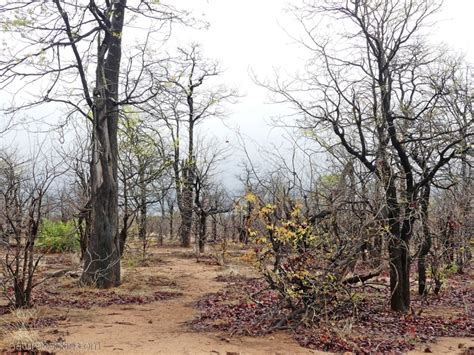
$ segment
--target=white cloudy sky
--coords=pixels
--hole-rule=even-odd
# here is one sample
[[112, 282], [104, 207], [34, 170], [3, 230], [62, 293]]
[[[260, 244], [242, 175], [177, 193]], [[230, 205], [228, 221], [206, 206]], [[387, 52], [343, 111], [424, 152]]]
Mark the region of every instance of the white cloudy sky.
[[[251, 109], [256, 109], [260, 115], [266, 116], [265, 93], [254, 85], [248, 74], [249, 70], [258, 73], [259, 77], [271, 76], [274, 68], [282, 68], [289, 72], [296, 71], [304, 53], [290, 38], [289, 34], [297, 36], [301, 29], [299, 25], [285, 9], [291, 0], [178, 0], [173, 2], [185, 8], [195, 9], [195, 15], [203, 14], [211, 26], [209, 30], [196, 33], [188, 30], [179, 32], [177, 36], [180, 42], [197, 40], [203, 44], [204, 51], [207, 56], [218, 59], [226, 70], [225, 76], [228, 83], [241, 88], [243, 92], [248, 94], [235, 109], [238, 121], [246, 124], [260, 122], [262, 117], [257, 118]], [[466, 53], [469, 60], [474, 63], [474, 46], [472, 18], [474, 11], [474, 0], [445, 0], [442, 10], [437, 16], [438, 23], [433, 29], [433, 41], [445, 42], [455, 49]]]

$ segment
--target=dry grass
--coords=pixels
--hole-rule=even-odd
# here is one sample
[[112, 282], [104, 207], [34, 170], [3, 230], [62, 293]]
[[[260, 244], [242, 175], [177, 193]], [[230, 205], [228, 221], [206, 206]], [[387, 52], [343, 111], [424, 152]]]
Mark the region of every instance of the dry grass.
[[15, 347], [19, 344], [34, 344], [39, 343], [41, 339], [40, 336], [39, 331], [31, 328], [31, 323], [37, 320], [41, 317], [40, 312], [34, 308], [29, 309], [19, 309], [14, 311], [6, 317], [0, 319], [0, 339], [2, 339], [0, 343], [3, 348], [8, 348]]

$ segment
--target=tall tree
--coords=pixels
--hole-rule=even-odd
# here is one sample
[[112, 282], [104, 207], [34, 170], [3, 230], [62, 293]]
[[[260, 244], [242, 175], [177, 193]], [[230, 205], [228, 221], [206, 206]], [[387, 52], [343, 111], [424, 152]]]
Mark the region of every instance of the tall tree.
[[[304, 6], [296, 10], [308, 40], [305, 44], [312, 54], [307, 75], [288, 83], [279, 80], [270, 89], [292, 105], [301, 115], [298, 124], [301, 128], [312, 131], [330, 146], [334, 143], [341, 146], [364, 166], [367, 171], [375, 176], [384, 194], [383, 222], [388, 232], [388, 247], [390, 270], [391, 308], [396, 311], [408, 312], [410, 305], [410, 259], [409, 248], [415, 222], [419, 216], [420, 199], [439, 171], [464, 150], [462, 143], [466, 137], [472, 136], [472, 123], [464, 124], [447, 109], [442, 99], [447, 97], [460, 69], [459, 63], [435, 48], [430, 49], [422, 39], [423, 28], [430, 16], [439, 9], [440, 4], [433, 0], [361, 0], [355, 1], [307, 1]], [[332, 27], [334, 37], [323, 38], [317, 23], [321, 14], [332, 20], [336, 17], [344, 24], [340, 33]], [[427, 145], [432, 148], [427, 151], [419, 148]]]
[[[119, 90], [122, 56], [123, 34], [126, 12], [146, 16], [147, 20], [167, 21], [175, 18], [171, 8], [154, 1], [100, 0], [81, 0], [70, 2], [55, 0], [51, 2], [30, 0], [8, 2], [0, 7], [3, 28], [9, 36], [20, 44], [3, 53], [0, 60], [1, 87], [11, 86], [18, 88], [17, 82], [21, 79], [28, 84], [39, 84], [40, 91], [30, 96], [25, 95], [28, 99], [12, 108], [11, 112], [21, 109], [27, 109], [42, 103], [66, 104], [70, 110], [66, 115], [67, 120], [79, 112], [92, 123], [90, 175], [91, 191], [91, 232], [84, 260], [84, 269], [81, 279], [83, 283], [102, 288], [117, 286], [120, 282], [120, 259], [118, 235], [118, 179], [117, 175], [118, 157], [117, 131], [120, 106], [132, 102], [139, 81], [129, 77], [127, 82], [136, 83], [127, 86], [128, 91], [121, 100]], [[147, 95], [142, 92], [141, 102]]]
[[196, 126], [210, 117], [221, 117], [223, 113], [223, 104], [231, 100], [236, 96], [235, 92], [221, 85], [212, 85], [212, 78], [219, 76], [221, 72], [217, 63], [203, 57], [199, 45], [193, 44], [186, 48], [179, 48], [177, 57], [171, 59], [167, 65], [157, 63], [155, 76], [160, 75], [159, 93], [146, 109], [149, 114], [164, 122], [172, 141], [173, 149], [173, 165], [177, 203], [181, 218], [180, 232], [181, 246], [190, 247], [194, 208], [194, 199], [197, 161], [196, 154]]

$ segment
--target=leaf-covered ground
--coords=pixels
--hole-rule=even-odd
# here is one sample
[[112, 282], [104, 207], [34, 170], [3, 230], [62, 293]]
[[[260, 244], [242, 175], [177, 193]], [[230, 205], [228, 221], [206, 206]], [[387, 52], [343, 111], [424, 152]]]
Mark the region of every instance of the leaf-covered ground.
[[[328, 319], [315, 319], [311, 322], [299, 323], [289, 321], [288, 329], [298, 343], [307, 348], [333, 352], [379, 353], [396, 352], [405, 352], [414, 349], [416, 343], [426, 343], [425, 352], [431, 352], [429, 343], [440, 337], [474, 337], [474, 294], [472, 284], [472, 269], [468, 273], [452, 276], [438, 296], [430, 295], [425, 298], [413, 296], [412, 312], [404, 315], [391, 312], [387, 303], [388, 297], [387, 288], [367, 288], [361, 291], [356, 303], [357, 309], [355, 318], [351, 309]], [[269, 290], [265, 282], [259, 279], [245, 279], [237, 277], [219, 278], [218, 281], [228, 282], [228, 286], [219, 292], [208, 295], [197, 302], [196, 306], [201, 312], [200, 316], [190, 323], [190, 327], [197, 331], [223, 331], [231, 335], [250, 335], [255, 336], [264, 335], [276, 329], [276, 325], [290, 313], [283, 305], [282, 299], [276, 292]]]
[[122, 294], [112, 291], [106, 291], [96, 292], [88, 290], [86, 291], [77, 291], [72, 295], [66, 297], [59, 295], [54, 295], [43, 290], [34, 293], [33, 300], [34, 304], [45, 305], [52, 307], [59, 307], [78, 308], [89, 309], [93, 307], [104, 307], [114, 305], [148, 304], [157, 301], [166, 300], [180, 296], [181, 293], [177, 292], [159, 291], [155, 292], [150, 295], [139, 296]]
[[[339, 353], [349, 351], [360, 353], [390, 353], [403, 352], [416, 346], [417, 350], [437, 353], [450, 347], [452, 352], [459, 353], [474, 345], [471, 338], [455, 339], [450, 337], [473, 336], [473, 272], [455, 276], [446, 281], [440, 297], [430, 296], [423, 300], [413, 295], [414, 312], [404, 316], [393, 314], [388, 309], [386, 291], [366, 287], [366, 297], [358, 297], [358, 319], [354, 320], [347, 309], [331, 319], [320, 320], [312, 325], [290, 323], [291, 329], [269, 333], [279, 320], [289, 315], [278, 294], [268, 289], [255, 270], [242, 257], [229, 258], [225, 266], [216, 266], [213, 256], [208, 255], [197, 262], [195, 254], [190, 249], [153, 247], [148, 258], [144, 261], [133, 256], [123, 261], [123, 285], [113, 290], [97, 290], [77, 285], [78, 263], [70, 260], [73, 256], [47, 255], [41, 265], [39, 278], [65, 268], [73, 271], [48, 280], [37, 288], [33, 295], [34, 307], [19, 314], [15, 311], [9, 314], [4, 299], [0, 298], [0, 349], [14, 350], [10, 344], [18, 344], [18, 340], [37, 341], [52, 345], [89, 343], [100, 344], [100, 354], [133, 353], [194, 354], [225, 353], [248, 354], [316, 354], [321, 350]], [[450, 336], [433, 345], [429, 341], [440, 336]], [[377, 283], [387, 282], [386, 275], [381, 276]], [[466, 347], [457, 349], [462, 343]]]

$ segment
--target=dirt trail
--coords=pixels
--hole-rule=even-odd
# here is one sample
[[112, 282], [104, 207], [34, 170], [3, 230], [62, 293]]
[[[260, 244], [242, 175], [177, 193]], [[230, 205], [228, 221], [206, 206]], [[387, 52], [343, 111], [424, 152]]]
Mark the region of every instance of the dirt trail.
[[[216, 333], [193, 333], [184, 325], [199, 313], [191, 305], [207, 293], [215, 292], [225, 285], [215, 281], [216, 276], [237, 270], [215, 266], [211, 266], [196, 262], [194, 258], [184, 258], [175, 256], [180, 249], [163, 249], [156, 255], [164, 261], [160, 266], [146, 268], [147, 272], [168, 277], [171, 284], [175, 283], [183, 295], [173, 299], [140, 306], [113, 306], [100, 309], [96, 308], [86, 312], [75, 311], [68, 322], [61, 328], [70, 334], [64, 337], [65, 342], [71, 344], [97, 344], [97, 350], [93, 353], [104, 354], [120, 353], [129, 354], [242, 354], [315, 354], [319, 353], [301, 347], [287, 334], [275, 334], [270, 336], [253, 338], [249, 337], [229, 337]], [[126, 278], [133, 281], [133, 275], [124, 274]]]
[[[149, 266], [143, 267], [131, 266], [125, 259], [123, 271], [123, 284], [115, 291], [121, 294], [138, 295], [148, 295], [162, 291], [181, 292], [182, 296], [142, 305], [117, 305], [87, 309], [79, 308], [53, 308], [46, 306], [36, 307], [36, 318], [67, 315], [66, 320], [40, 330], [35, 339], [43, 342], [49, 339], [52, 346], [65, 344], [70, 347], [67, 351], [57, 351], [58, 354], [156, 354], [177, 355], [186, 354], [237, 355], [256, 354], [260, 355], [323, 354], [323, 352], [313, 351], [299, 346], [288, 333], [278, 333], [262, 337], [233, 337], [215, 332], [193, 332], [185, 325], [200, 313], [193, 306], [197, 300], [224, 287], [225, 283], [215, 281], [218, 275], [252, 276], [254, 271], [249, 267], [240, 265], [218, 266], [211, 266], [204, 263], [197, 263], [190, 250], [178, 248], [153, 248]], [[418, 344], [412, 354], [421, 354], [429, 352], [437, 354], [460, 354], [474, 346], [474, 338], [441, 338], [434, 344]], [[69, 279], [46, 284], [45, 288], [49, 293], [70, 297], [75, 293], [81, 291]], [[0, 349], [10, 347], [5, 342], [0, 333]], [[64, 267], [57, 259], [55, 264], [48, 266]]]

